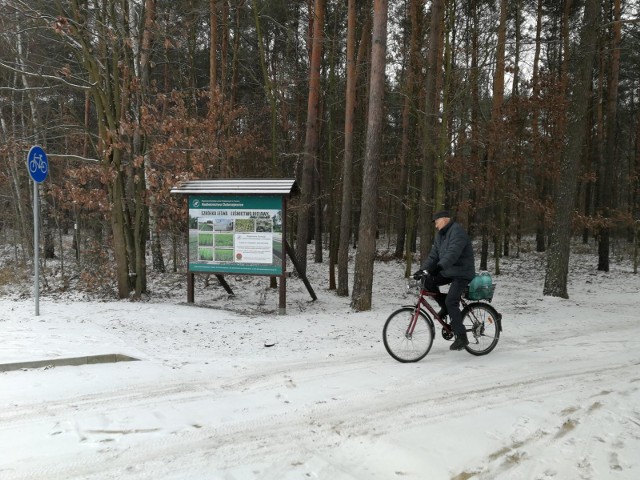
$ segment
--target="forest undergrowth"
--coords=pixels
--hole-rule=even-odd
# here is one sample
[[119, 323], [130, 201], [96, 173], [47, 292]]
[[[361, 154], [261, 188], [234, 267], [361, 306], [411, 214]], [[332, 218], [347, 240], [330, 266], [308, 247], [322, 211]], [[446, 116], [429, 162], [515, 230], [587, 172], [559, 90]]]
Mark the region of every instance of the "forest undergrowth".
[[[104, 248], [100, 251], [86, 252], [80, 261], [76, 260], [69, 237], [66, 255], [44, 260], [41, 256], [39, 295], [44, 298], [55, 301], [117, 300], [117, 288], [112, 260]], [[224, 300], [224, 308], [242, 311], [243, 298], [255, 297], [250, 302], [263, 313], [276, 311], [278, 290], [270, 287], [270, 277], [239, 275], [233, 274], [226, 277], [239, 298], [235, 299], [227, 293], [213, 274], [196, 274], [195, 279], [196, 302], [203, 306]], [[24, 299], [32, 297], [34, 292], [33, 261], [11, 246], [4, 245], [0, 247], [0, 295], [11, 298]], [[157, 301], [174, 300], [179, 303], [187, 300], [186, 249], [179, 254], [175, 272], [172, 267], [163, 272], [154, 271], [151, 267], [152, 261], [149, 253], [147, 272], [148, 290], [139, 300], [131, 296], [132, 301]], [[518, 253], [500, 257], [501, 275], [495, 275], [495, 258], [490, 256], [487, 262], [489, 272], [499, 281], [500, 277], [520, 277], [539, 280], [544, 278], [546, 263], [546, 253], [535, 251], [535, 238], [523, 239]], [[597, 271], [598, 245], [594, 239], [585, 244], [581, 238], [573, 237], [568, 279], [604, 273]], [[394, 258], [392, 242], [382, 237], [379, 241], [374, 268], [374, 281], [385, 281], [384, 278], [393, 275], [401, 282], [405, 269], [405, 260]], [[628, 273], [634, 273], [634, 251], [632, 243], [621, 240], [612, 243], [611, 270], [622, 270]], [[329, 273], [328, 252], [324, 252], [324, 263], [315, 263], [311, 250], [307, 266], [307, 275], [314, 289], [324, 293], [329, 291]], [[309, 300], [307, 292], [289, 260], [286, 268], [291, 274], [287, 287], [289, 293], [304, 299], [303, 303]], [[353, 267], [356, 249], [352, 248], [349, 256], [350, 274], [349, 283], [353, 285]], [[475, 242], [476, 267], [478, 270], [480, 245]], [[413, 264], [416, 269], [419, 262], [418, 255], [414, 254]]]

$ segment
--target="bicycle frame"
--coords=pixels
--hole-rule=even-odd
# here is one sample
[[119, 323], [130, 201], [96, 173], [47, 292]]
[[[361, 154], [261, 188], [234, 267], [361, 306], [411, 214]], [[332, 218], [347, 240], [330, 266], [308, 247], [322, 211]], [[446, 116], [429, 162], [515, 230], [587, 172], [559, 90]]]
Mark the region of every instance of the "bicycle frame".
[[[431, 314], [432, 318], [436, 320], [447, 333], [453, 334], [453, 331], [450, 325], [442, 320], [434, 308], [427, 300], [425, 297], [435, 298], [437, 295], [441, 295], [441, 293], [427, 291], [421, 288], [419, 292], [418, 299], [414, 307], [414, 313], [407, 330], [407, 336], [409, 337], [412, 335], [416, 325], [420, 310], [425, 310]], [[467, 303], [464, 297], [460, 297], [461, 310], [467, 306]]]
[[429, 312], [447, 331], [451, 331], [450, 326], [442, 321], [435, 310], [425, 298], [424, 296], [434, 298], [438, 294], [434, 292], [429, 292], [423, 289], [420, 289], [418, 299], [416, 303], [413, 307], [414, 311], [411, 321], [407, 329], [407, 337], [411, 337], [415, 328], [420, 311], [423, 309]]

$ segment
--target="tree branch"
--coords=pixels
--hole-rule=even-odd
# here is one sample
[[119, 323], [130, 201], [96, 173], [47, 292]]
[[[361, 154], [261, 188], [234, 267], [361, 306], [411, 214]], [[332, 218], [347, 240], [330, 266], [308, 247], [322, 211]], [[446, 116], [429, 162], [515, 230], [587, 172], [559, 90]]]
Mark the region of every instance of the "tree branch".
[[[0, 68], [1, 68], [17, 73], [33, 77], [44, 79], [53, 80], [60, 83], [68, 86], [74, 88], [82, 90], [90, 90], [93, 86], [93, 84], [89, 84], [85, 86], [72, 83], [67, 81], [63, 78], [51, 75], [47, 75], [39, 73], [31, 72], [17, 68], [0, 61]], [[29, 89], [38, 89], [36, 86]], [[4, 90], [8, 87], [3, 87]]]
[[91, 162], [95, 162], [99, 163], [100, 161], [99, 159], [89, 158], [83, 157], [78, 155], [68, 154], [51, 154], [47, 153], [47, 157], [65, 159], [65, 158], [69, 159], [73, 159]]

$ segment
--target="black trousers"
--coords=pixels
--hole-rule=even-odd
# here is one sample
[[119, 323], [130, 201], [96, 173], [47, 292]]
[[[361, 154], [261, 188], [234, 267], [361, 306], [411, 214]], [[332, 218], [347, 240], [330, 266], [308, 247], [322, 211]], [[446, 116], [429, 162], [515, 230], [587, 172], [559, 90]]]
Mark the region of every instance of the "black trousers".
[[[459, 305], [461, 297], [470, 280], [458, 278], [453, 279], [444, 277], [439, 274], [434, 277], [429, 275], [424, 278], [424, 286], [426, 290], [439, 293], [435, 298], [442, 310], [448, 314], [451, 320], [451, 327], [456, 336], [466, 336], [466, 332], [462, 320], [462, 316]], [[439, 286], [450, 284], [447, 295], [440, 292]]]

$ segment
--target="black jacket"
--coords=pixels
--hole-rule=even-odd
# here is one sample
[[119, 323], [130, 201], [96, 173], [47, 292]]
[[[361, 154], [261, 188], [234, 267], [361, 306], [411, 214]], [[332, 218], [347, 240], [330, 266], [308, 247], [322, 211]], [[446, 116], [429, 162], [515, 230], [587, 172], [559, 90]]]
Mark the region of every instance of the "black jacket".
[[462, 226], [453, 220], [437, 233], [431, 250], [429, 254], [422, 264], [421, 269], [427, 270], [432, 266], [438, 264], [441, 268], [441, 276], [448, 278], [461, 278], [471, 281], [475, 275], [475, 264], [473, 250], [470, 239]]

